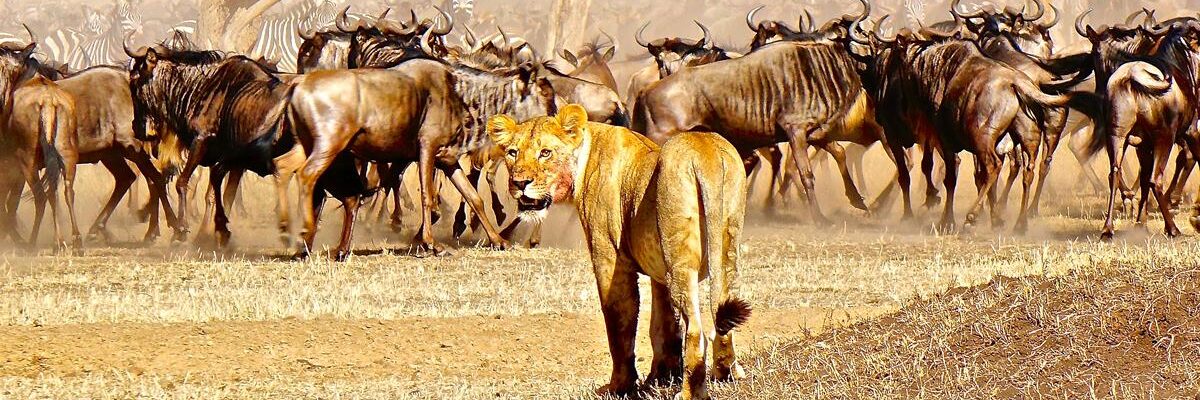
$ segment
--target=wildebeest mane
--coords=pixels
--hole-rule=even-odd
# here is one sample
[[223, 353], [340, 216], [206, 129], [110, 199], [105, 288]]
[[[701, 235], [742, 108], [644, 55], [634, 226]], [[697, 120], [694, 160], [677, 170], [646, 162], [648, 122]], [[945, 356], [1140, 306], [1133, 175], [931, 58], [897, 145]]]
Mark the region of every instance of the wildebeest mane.
[[1176, 28], [1169, 32], [1157, 42], [1151, 56], [1142, 58], [1137, 61], [1144, 61], [1153, 65], [1166, 74], [1168, 78], [1180, 86], [1181, 91], [1194, 104], [1198, 96], [1196, 79], [1198, 58], [1195, 52], [1187, 42], [1184, 30]]
[[537, 88], [520, 88], [513, 83], [522, 78], [522, 71], [520, 67], [503, 70], [483, 70], [460, 64], [452, 66], [454, 81], [454, 89], [466, 105], [470, 121], [465, 121], [466, 136], [460, 139], [463, 151], [468, 152], [479, 148], [489, 143], [482, 118], [505, 114], [521, 120], [551, 114], [555, 111], [553, 98], [543, 99], [546, 103], [538, 102], [542, 95]]

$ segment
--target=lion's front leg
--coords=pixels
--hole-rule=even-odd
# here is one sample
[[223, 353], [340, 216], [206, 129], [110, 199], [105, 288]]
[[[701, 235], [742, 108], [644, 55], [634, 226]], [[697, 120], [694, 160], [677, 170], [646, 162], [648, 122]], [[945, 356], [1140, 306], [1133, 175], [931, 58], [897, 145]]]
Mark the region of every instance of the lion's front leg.
[[610, 352], [613, 364], [610, 382], [596, 391], [597, 395], [610, 395], [622, 396], [634, 393], [637, 387], [636, 357], [634, 352], [639, 305], [639, 297], [636, 273], [632, 267], [631, 261], [617, 257], [615, 249], [607, 250], [598, 250], [593, 246], [593, 263], [602, 310], [604, 317]]

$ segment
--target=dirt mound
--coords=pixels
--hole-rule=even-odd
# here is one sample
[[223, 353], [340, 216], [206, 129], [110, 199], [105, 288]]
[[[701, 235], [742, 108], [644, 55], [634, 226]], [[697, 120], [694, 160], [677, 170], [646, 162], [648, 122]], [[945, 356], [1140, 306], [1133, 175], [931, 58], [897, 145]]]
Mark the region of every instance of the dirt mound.
[[750, 380], [721, 387], [718, 392], [728, 398], [796, 398], [801, 397], [906, 398], [919, 396], [987, 398], [1039, 397], [1076, 398], [1086, 396], [1127, 398], [1196, 396], [1200, 380], [1200, 270], [1181, 265], [1106, 266], [1102, 272], [1086, 271], [1060, 277], [998, 278], [985, 285], [958, 289], [917, 301], [894, 314], [782, 345], [749, 359]]

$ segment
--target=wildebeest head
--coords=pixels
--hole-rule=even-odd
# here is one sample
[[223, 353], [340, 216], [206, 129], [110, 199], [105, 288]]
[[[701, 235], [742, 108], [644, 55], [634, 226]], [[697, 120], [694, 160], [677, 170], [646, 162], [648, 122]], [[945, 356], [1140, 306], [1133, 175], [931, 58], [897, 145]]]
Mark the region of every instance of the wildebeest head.
[[32, 55], [37, 43], [32, 33], [30, 33], [30, 42], [24, 46], [11, 42], [0, 45], [0, 93], [3, 97], [4, 113], [11, 109], [13, 100], [12, 94], [20, 80], [30, 72], [29, 65], [33, 60]]
[[798, 25], [798, 29], [794, 30], [784, 22], [771, 20], [767, 20], [756, 22], [755, 17], [758, 12], [762, 10], [765, 6], [761, 5], [746, 13], [746, 24], [755, 34], [750, 45], [750, 49], [755, 49], [767, 44], [778, 41], [787, 40], [795, 40], [813, 31], [813, 16], [807, 11], [799, 18]]
[[699, 22], [694, 21], [704, 34], [700, 40], [694, 40], [682, 38], [663, 38], [647, 42], [641, 35], [649, 24], [649, 21], [640, 28], [635, 37], [638, 44], [646, 48], [654, 58], [658, 66], [661, 77], [668, 77], [684, 67], [702, 65], [729, 58], [725, 51], [715, 45], [711, 38], [711, 34], [708, 28]]
[[964, 29], [978, 36], [981, 41], [996, 37], [1011, 41], [1013, 47], [1030, 54], [1046, 57], [1051, 54], [1053, 46], [1049, 30], [1059, 22], [1062, 12], [1051, 4], [1049, 6], [1055, 17], [1045, 22], [1038, 22], [1046, 13], [1046, 4], [1041, 0], [1033, 0], [1037, 11], [1029, 15], [1025, 13], [1024, 6], [1019, 10], [1009, 7], [1002, 11], [986, 6], [972, 13], [964, 13], [959, 6], [959, 0], [954, 0], [950, 9], [955, 18], [952, 22], [956, 27], [948, 30], [943, 26], [937, 27], [931, 31], [952, 33]]

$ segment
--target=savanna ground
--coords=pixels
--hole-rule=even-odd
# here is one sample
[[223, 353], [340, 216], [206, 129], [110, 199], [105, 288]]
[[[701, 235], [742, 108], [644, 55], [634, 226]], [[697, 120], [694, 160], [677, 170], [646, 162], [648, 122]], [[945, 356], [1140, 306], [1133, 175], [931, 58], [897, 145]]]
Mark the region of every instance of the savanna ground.
[[[0, 258], [0, 398], [583, 398], [607, 380], [610, 363], [590, 265], [570, 217], [555, 216], [546, 231], [546, 249], [497, 252], [473, 249], [466, 241], [448, 258], [415, 258], [403, 254], [413, 226], [398, 235], [365, 214], [355, 241], [359, 252], [348, 262], [291, 262], [275, 236], [270, 190], [264, 181], [250, 181], [245, 203], [250, 212], [233, 214], [234, 250], [222, 253], [163, 240], [153, 247], [92, 244], [75, 256], [6, 248]], [[1200, 333], [1195, 316], [1200, 305], [1200, 241], [1194, 231], [1174, 241], [1161, 236], [1161, 221], [1152, 221], [1150, 233], [1138, 232], [1123, 220], [1114, 243], [1097, 241], [1102, 208], [1100, 195], [1078, 195], [1072, 161], [1062, 157], [1042, 214], [1028, 235], [1012, 235], [1007, 228], [943, 236], [928, 229], [937, 214], [923, 211], [916, 223], [902, 224], [893, 215], [868, 218], [842, 207], [840, 183], [828, 174], [818, 177], [826, 208], [833, 210], [836, 226], [816, 228], [804, 223], [794, 201], [775, 217], [751, 216], [742, 246], [741, 280], [744, 295], [756, 308], [748, 325], [738, 331], [738, 353], [751, 378], [716, 386], [714, 395], [725, 398], [873, 397], [1174, 397], [1195, 395], [1200, 382]], [[88, 172], [80, 199], [100, 199], [110, 184], [102, 174]], [[121, 238], [133, 240], [143, 233], [123, 206], [112, 224]], [[341, 211], [330, 207], [318, 242], [332, 245]], [[640, 331], [639, 366], [646, 373], [650, 354], [644, 327]], [[958, 201], [965, 208], [974, 198], [973, 187], [965, 177]], [[643, 327], [648, 319], [648, 289], [643, 282]], [[438, 231], [447, 242], [450, 211]], [[89, 223], [96, 210], [85, 207], [80, 219]], [[876, 188], [887, 174], [869, 177]]]

